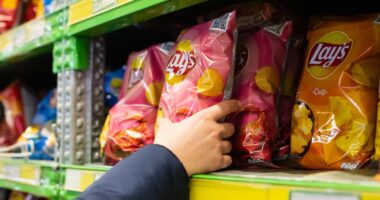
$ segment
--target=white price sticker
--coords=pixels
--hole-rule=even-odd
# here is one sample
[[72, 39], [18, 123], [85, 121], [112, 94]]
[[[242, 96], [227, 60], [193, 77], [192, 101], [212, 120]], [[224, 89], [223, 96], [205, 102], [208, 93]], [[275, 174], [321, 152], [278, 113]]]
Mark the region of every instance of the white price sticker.
[[26, 24], [27, 36], [27, 42], [32, 41], [41, 37], [45, 34], [45, 30], [46, 22], [44, 18], [39, 18], [41, 19], [34, 20]]
[[94, 182], [100, 178], [104, 173], [104, 172], [93, 171], [87, 170], [81, 170], [67, 169], [66, 172], [65, 185], [65, 189], [68, 190], [81, 192], [83, 191]]
[[296, 191], [292, 191], [290, 195], [290, 200], [360, 200], [360, 198], [359, 196], [354, 194], [340, 193], [328, 193], [310, 192]]
[[96, 13], [106, 9], [112, 6], [117, 4], [117, 0], [93, 0], [92, 9], [93, 13]]

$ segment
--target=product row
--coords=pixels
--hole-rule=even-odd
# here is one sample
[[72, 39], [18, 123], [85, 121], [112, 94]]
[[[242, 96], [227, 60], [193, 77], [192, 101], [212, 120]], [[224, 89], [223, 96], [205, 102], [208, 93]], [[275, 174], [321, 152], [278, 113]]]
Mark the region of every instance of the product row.
[[[177, 40], [156, 44], [129, 54], [126, 65], [116, 70], [107, 72], [104, 78], [105, 104], [109, 110], [99, 140], [99, 144], [105, 164], [112, 165], [146, 145], [153, 143], [158, 119], [167, 118], [174, 122], [180, 122], [202, 110], [227, 99], [236, 99], [241, 102], [242, 110], [227, 117], [224, 121], [235, 124], [235, 133], [230, 139], [232, 146], [233, 168], [252, 168], [261, 167], [272, 168], [291, 167], [311, 169], [357, 169], [365, 166], [373, 158], [380, 159], [380, 126], [377, 122], [379, 91], [380, 55], [380, 19], [378, 14], [369, 14], [354, 16], [314, 16], [306, 20], [295, 15], [280, 5], [253, 1], [221, 7], [197, 17], [198, 25], [187, 28], [180, 33]], [[4, 110], [0, 116], [2, 152], [7, 152], [9, 145], [16, 147], [25, 145], [27, 150], [21, 148], [20, 156], [26, 155], [33, 159], [56, 159], [60, 137], [55, 134], [54, 125], [57, 114], [55, 90], [48, 92], [35, 109], [33, 120], [24, 119], [25, 108], [20, 83], [15, 82], [1, 92], [0, 97]], [[25, 124], [32, 124], [27, 129]]]

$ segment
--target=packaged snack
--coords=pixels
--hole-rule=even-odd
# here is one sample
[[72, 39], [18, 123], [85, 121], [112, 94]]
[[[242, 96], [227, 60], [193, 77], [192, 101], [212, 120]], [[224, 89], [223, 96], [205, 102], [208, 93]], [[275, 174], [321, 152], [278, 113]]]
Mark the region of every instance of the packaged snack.
[[305, 48], [304, 47], [304, 34], [295, 33], [294, 26], [293, 27], [292, 35], [288, 41], [288, 45], [286, 59], [286, 63], [283, 68], [281, 74], [281, 81], [279, 90], [280, 94], [277, 100], [277, 113], [278, 117], [277, 132], [276, 141], [274, 145], [274, 150], [272, 157], [272, 161], [276, 162], [285, 161], [290, 151], [290, 138], [291, 126], [292, 112], [295, 101], [297, 90], [299, 84], [300, 76], [302, 72], [304, 57]]
[[18, 22], [19, 14], [21, 7], [21, 0], [0, 0], [0, 33], [8, 30], [15, 26]]
[[[376, 132], [375, 141], [375, 157], [374, 155], [375, 160], [379, 160], [379, 165], [380, 163], [380, 86], [379, 88], [378, 95], [378, 99], [377, 116]], [[379, 169], [380, 171], [380, 168]]]
[[308, 36], [309, 41], [307, 55], [297, 97], [297, 102], [293, 107], [291, 138], [291, 153], [302, 167], [310, 169], [356, 169], [362, 166], [369, 159], [373, 152], [375, 130], [380, 62], [379, 20], [372, 16], [359, 16], [351, 18], [316, 18], [312, 23]]
[[[144, 146], [153, 143], [154, 135], [154, 126], [156, 121], [157, 109], [162, 90], [164, 78], [164, 67], [169, 58], [170, 52], [174, 44], [170, 42], [152, 46], [143, 51], [132, 54], [129, 59], [133, 59], [127, 64], [128, 70], [126, 74], [128, 86], [131, 86], [120, 101], [110, 110], [108, 118], [102, 132], [100, 140], [102, 145], [104, 138], [107, 138], [104, 149], [106, 157], [106, 164], [113, 164]], [[136, 73], [135, 69], [138, 69], [138, 73], [139, 81], [136, 81]]]
[[211, 21], [195, 26], [183, 32], [178, 39], [177, 43], [168, 63], [166, 68], [164, 89], [161, 98], [158, 116], [167, 118], [174, 122], [178, 122], [192, 115], [197, 112], [220, 102], [225, 98], [230, 98], [232, 84], [233, 72], [236, 31], [235, 12], [231, 12]]
[[32, 19], [40, 17], [44, 15], [43, 2], [43, 0], [26, 0], [26, 1], [24, 4], [24, 8], [22, 21], [25, 22], [32, 20]]
[[263, 28], [257, 32], [253, 32], [239, 37], [238, 54], [239, 63], [237, 69], [242, 68], [235, 78], [234, 87], [232, 98], [240, 100], [243, 110], [230, 118], [236, 126], [236, 132], [232, 138], [233, 149], [232, 154], [235, 166], [244, 167], [254, 167], [258, 166], [275, 167], [271, 161], [272, 151], [276, 136], [276, 119], [277, 115], [276, 108], [276, 98], [278, 94], [278, 89], [280, 81], [280, 74], [285, 61], [288, 40], [292, 30], [292, 22], [286, 22]]
[[18, 82], [14, 82], [6, 88], [0, 92], [0, 103], [2, 108], [0, 110], [3, 110], [2, 114], [0, 123], [0, 146], [6, 146], [14, 144], [17, 140], [20, 135], [26, 128], [25, 123], [21, 97], [20, 86]]
[[105, 99], [105, 103], [106, 107], [111, 107], [115, 105], [116, 104], [119, 97], [119, 94], [122, 86], [125, 69], [125, 66], [123, 66], [118, 69], [113, 71], [107, 72], [104, 77], [104, 81]]
[[23, 143], [27, 143], [29, 145], [34, 145], [28, 148], [33, 149], [28, 159], [49, 160], [53, 160], [55, 152], [56, 139], [52, 124], [55, 122], [57, 115], [56, 90], [52, 90], [44, 97], [38, 105], [36, 113], [33, 119], [33, 125], [28, 127], [22, 134], [18, 139], [19, 144]]

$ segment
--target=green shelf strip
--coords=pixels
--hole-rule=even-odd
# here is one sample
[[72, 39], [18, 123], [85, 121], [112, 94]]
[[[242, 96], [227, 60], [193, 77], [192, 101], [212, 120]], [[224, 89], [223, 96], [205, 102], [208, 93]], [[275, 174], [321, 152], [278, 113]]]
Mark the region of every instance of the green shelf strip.
[[105, 172], [111, 169], [112, 168], [111, 166], [97, 165], [69, 165], [64, 164], [60, 165], [60, 168], [67, 169], [72, 169], [83, 170], [94, 171], [98, 171]]
[[120, 5], [105, 12], [102, 12], [82, 21], [75, 23], [69, 26], [69, 35], [74, 35], [78, 34], [92, 37], [97, 36], [140, 22], [162, 15], [175, 11], [201, 3], [207, 0], [135, 0], [128, 3]]
[[371, 185], [354, 184], [350, 183], [338, 182], [318, 181], [314, 180], [300, 180], [294, 179], [290, 177], [286, 179], [282, 178], [283, 179], [275, 178], [276, 177], [271, 178], [265, 177], [266, 178], [254, 177], [250, 177], [229, 175], [213, 174], [198, 174], [200, 175], [195, 175], [191, 178], [197, 179], [221, 181], [237, 182], [244, 183], [249, 183], [266, 184], [284, 186], [304, 187], [318, 189], [332, 189], [348, 191], [369, 192], [380, 192], [380, 183], [377, 184], [375, 183]]
[[9, 180], [5, 179], [0, 179], [0, 188], [4, 188], [14, 190], [21, 191], [35, 195], [40, 197], [44, 197], [53, 198], [58, 196], [58, 191], [56, 186], [54, 185], [42, 187], [40, 186], [36, 186]]

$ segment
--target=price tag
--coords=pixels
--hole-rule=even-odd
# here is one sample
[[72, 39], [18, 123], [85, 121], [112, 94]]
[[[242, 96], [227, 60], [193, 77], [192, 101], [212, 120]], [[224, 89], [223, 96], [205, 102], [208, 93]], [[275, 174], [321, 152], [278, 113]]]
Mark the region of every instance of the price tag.
[[94, 182], [100, 178], [104, 173], [104, 172], [93, 171], [85, 170], [80, 170], [68, 169], [66, 170], [65, 189], [68, 190], [81, 192], [83, 191]]
[[359, 196], [355, 194], [339, 193], [319, 192], [299, 191], [292, 191], [290, 195], [290, 200], [360, 200], [360, 198]]
[[40, 181], [40, 167], [35, 166], [31, 165], [22, 165], [20, 168], [20, 181], [26, 182], [30, 184], [39, 185]]
[[44, 18], [39, 18], [41, 19], [33, 20], [25, 25], [26, 26], [27, 38], [27, 42], [32, 41], [41, 37], [45, 34], [45, 30], [46, 22]]
[[93, 172], [85, 171], [83, 172], [82, 172], [79, 189], [81, 190], [79, 191], [83, 191], [95, 181], [95, 174]]
[[20, 174], [20, 167], [16, 165], [4, 165], [3, 170], [4, 174], [3, 172], [5, 178], [12, 180], [17, 180], [19, 178]]
[[24, 44], [27, 40], [26, 34], [26, 30], [24, 26], [22, 26], [15, 28], [12, 32], [11, 30], [12, 40], [13, 46], [17, 48], [18, 47], [19, 47]]
[[92, 5], [92, 9], [93, 13], [96, 13], [104, 10], [112, 6], [117, 4], [117, 0], [93, 0]]

